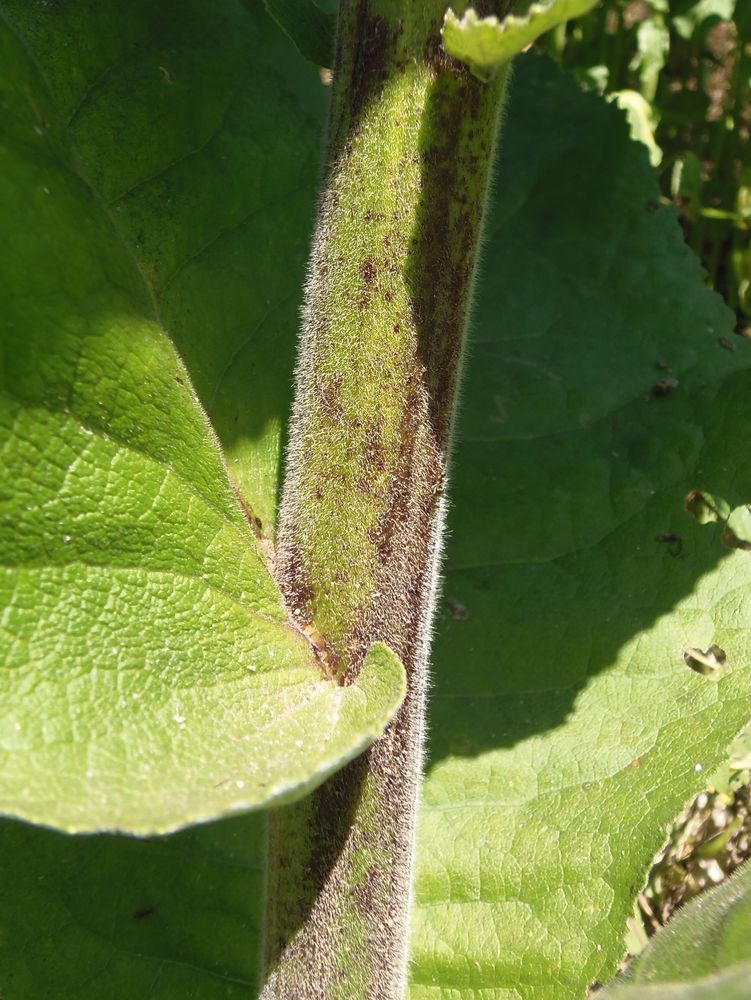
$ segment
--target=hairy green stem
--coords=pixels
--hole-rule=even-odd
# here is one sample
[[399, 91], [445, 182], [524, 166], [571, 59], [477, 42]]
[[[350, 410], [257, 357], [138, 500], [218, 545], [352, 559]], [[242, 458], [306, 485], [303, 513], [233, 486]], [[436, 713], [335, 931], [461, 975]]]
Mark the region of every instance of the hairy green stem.
[[265, 999], [394, 1000], [403, 994], [416, 801], [420, 775], [427, 650], [436, 576], [452, 420], [486, 192], [506, 74], [485, 85], [443, 52], [440, 36], [445, 0], [343, 0], [340, 12], [326, 172], [309, 271], [291, 437], [278, 536], [277, 575], [292, 614], [321, 647], [325, 667], [344, 683], [354, 677], [371, 642], [382, 639], [402, 658], [408, 673], [408, 695], [397, 719], [374, 748], [301, 803], [272, 813], [269, 825]]

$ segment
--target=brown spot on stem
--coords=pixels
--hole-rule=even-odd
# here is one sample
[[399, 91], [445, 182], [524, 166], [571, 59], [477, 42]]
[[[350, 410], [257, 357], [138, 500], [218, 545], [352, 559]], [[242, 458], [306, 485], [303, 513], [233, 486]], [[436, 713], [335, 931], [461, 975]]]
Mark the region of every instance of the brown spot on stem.
[[381, 418], [369, 424], [366, 431], [365, 442], [365, 455], [370, 474], [375, 478], [376, 475], [384, 471], [386, 462], [383, 441], [383, 420]]
[[306, 570], [302, 553], [299, 544], [293, 543], [287, 546], [284, 555], [284, 565], [280, 567], [280, 581], [285, 595], [287, 606], [298, 625], [311, 620], [310, 608], [315, 596], [315, 592]]
[[360, 266], [360, 276], [365, 285], [369, 287], [373, 285], [376, 279], [377, 274], [377, 270], [375, 265], [371, 259], [367, 258]]
[[321, 410], [330, 421], [335, 424], [341, 424], [343, 417], [343, 407], [341, 399], [342, 379], [340, 375], [335, 375], [327, 382], [319, 387], [319, 398]]

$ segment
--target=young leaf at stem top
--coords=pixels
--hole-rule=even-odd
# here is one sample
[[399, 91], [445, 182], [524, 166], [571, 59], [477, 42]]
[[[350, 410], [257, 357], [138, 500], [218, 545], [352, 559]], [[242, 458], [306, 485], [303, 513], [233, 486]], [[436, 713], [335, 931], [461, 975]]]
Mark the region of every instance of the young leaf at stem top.
[[465, 63], [478, 78], [488, 81], [495, 75], [499, 68], [544, 33], [562, 22], [584, 14], [594, 6], [597, 0], [550, 0], [546, 3], [532, 3], [524, 15], [509, 14], [500, 18], [496, 16], [479, 17], [475, 9], [470, 7], [460, 19], [451, 8], [447, 10], [442, 31], [444, 49], [453, 57]]

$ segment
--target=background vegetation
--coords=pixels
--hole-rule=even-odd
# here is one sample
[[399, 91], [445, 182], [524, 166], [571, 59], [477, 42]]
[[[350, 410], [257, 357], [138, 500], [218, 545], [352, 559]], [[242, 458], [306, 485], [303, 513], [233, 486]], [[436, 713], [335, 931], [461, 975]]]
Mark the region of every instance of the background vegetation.
[[751, 317], [751, 166], [748, 153], [751, 112], [751, 4], [746, 0], [605, 0], [584, 18], [567, 23], [544, 37], [539, 44], [563, 66], [573, 71], [583, 84], [616, 100], [628, 112], [633, 132], [650, 146], [650, 157], [658, 171], [663, 197], [676, 206], [687, 240], [706, 266], [709, 285], [721, 293], [737, 315], [737, 332], [749, 337]]

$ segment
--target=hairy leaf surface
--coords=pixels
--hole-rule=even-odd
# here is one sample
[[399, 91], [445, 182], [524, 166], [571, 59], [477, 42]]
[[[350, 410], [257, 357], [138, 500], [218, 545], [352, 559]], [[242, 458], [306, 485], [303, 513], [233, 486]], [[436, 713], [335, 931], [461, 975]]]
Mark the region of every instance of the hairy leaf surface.
[[615, 984], [602, 993], [602, 1000], [745, 1000], [751, 990], [751, 869], [747, 865], [725, 883], [703, 894], [676, 913], [665, 928], [654, 937], [628, 970], [625, 982]]

